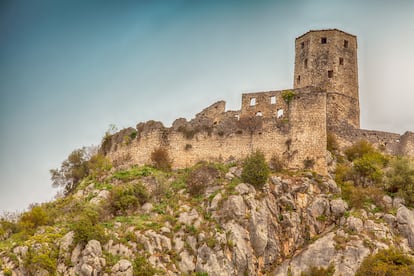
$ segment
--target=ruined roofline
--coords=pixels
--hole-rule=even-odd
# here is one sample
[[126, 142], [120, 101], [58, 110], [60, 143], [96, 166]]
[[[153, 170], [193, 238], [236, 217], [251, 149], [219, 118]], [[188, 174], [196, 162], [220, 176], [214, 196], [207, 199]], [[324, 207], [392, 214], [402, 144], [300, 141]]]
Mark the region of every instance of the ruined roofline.
[[297, 40], [305, 36], [310, 33], [315, 32], [324, 32], [333, 31], [337, 31], [342, 33], [353, 37], [356, 38], [356, 35], [351, 34], [347, 32], [334, 28], [332, 29], [327, 29], [315, 30], [311, 30], [301, 35], [294, 40]]
[[322, 88], [314, 86], [305, 86], [307, 87], [295, 88], [285, 89], [277, 90], [259, 91], [254, 92], [250, 92], [242, 93], [242, 97], [245, 96], [261, 94], [272, 93], [280, 93], [286, 91], [305, 92], [303, 93], [316, 92], [327, 92], [322, 89]]

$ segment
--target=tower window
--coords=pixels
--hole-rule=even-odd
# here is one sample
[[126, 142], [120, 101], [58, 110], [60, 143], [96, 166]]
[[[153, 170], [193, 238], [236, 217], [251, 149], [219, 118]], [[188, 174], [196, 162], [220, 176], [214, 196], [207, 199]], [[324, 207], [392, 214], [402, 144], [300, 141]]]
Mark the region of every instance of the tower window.
[[344, 40], [344, 48], [348, 48], [349, 42], [348, 44], [348, 40]]
[[278, 109], [277, 112], [277, 118], [281, 118], [283, 116], [284, 110], [282, 109]]
[[304, 62], [304, 67], [307, 68], [308, 68], [308, 59], [305, 59]]
[[305, 42], [301, 42], [301, 49], [304, 49], [305, 45]]
[[297, 77], [297, 84], [301, 84], [300, 83], [301, 78], [299, 74]]
[[326, 37], [322, 37], [321, 40], [321, 44], [326, 44], [327, 42], [327, 38]]
[[256, 98], [251, 98], [250, 101], [250, 106], [255, 106], [256, 104]]
[[329, 70], [328, 73], [328, 78], [332, 78], [333, 76], [333, 70]]
[[271, 105], [276, 104], [276, 96], [271, 96], [270, 99], [270, 103], [273, 104]]
[[339, 65], [343, 65], [344, 61], [344, 60], [341, 56], [339, 59]]

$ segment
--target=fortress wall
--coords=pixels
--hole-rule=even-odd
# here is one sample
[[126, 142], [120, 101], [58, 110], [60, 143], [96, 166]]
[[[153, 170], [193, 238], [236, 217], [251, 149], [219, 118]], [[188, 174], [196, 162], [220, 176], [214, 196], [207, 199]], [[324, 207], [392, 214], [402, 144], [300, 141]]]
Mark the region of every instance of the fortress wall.
[[168, 134], [168, 143], [163, 142], [162, 135], [163, 130], [154, 130], [149, 133], [142, 135], [140, 139], [135, 139], [130, 145], [119, 145], [110, 152], [108, 156], [115, 163], [121, 163], [124, 165], [140, 165], [151, 164], [151, 152], [158, 148], [163, 146], [168, 152], [173, 161], [173, 168], [182, 168], [190, 166], [200, 161], [209, 161], [220, 162], [243, 158], [253, 151], [259, 149], [264, 152], [267, 159], [271, 158], [273, 154], [281, 155], [286, 149], [286, 141], [289, 139], [287, 134], [277, 131], [265, 131], [251, 135], [247, 133], [243, 134], [233, 134], [227, 137], [223, 137], [216, 134], [209, 135], [205, 132], [197, 133], [193, 138], [189, 139], [185, 138], [182, 132], [173, 131]]
[[[242, 98], [241, 117], [248, 117], [255, 116], [259, 113], [264, 117], [270, 118], [273, 117], [278, 118], [278, 110], [283, 110], [283, 112], [286, 112], [288, 107], [282, 96], [283, 90], [279, 91], [273, 91], [253, 93], [248, 93], [242, 94]], [[252, 101], [254, 101], [255, 105], [252, 105]], [[291, 89], [287, 91], [292, 91]]]
[[334, 92], [327, 92], [327, 121], [328, 129], [337, 126], [340, 122], [350, 124], [350, 122], [359, 122], [359, 103], [357, 99], [338, 93]]
[[403, 155], [410, 156], [414, 157], [414, 132], [407, 132], [403, 135], [393, 133], [378, 131], [358, 129], [353, 128], [343, 126], [345, 127], [337, 127], [330, 130], [336, 135], [340, 148], [343, 149], [350, 146], [356, 142], [360, 140], [365, 140], [371, 143], [380, 149], [383, 149], [386, 153], [394, 155]]
[[[288, 106], [283, 118], [271, 118], [263, 119], [262, 123], [263, 127], [253, 129], [249, 128], [221, 135], [217, 130], [219, 124], [209, 133], [205, 131], [198, 132], [189, 140], [183, 133], [173, 128], [164, 128], [159, 123], [153, 122], [138, 125], [138, 133], [137, 138], [132, 140], [129, 144], [121, 143], [113, 144], [108, 154], [109, 158], [117, 165], [142, 165], [151, 163], [150, 157], [152, 152], [159, 147], [164, 147], [169, 153], [173, 161], [173, 168], [182, 168], [190, 166], [200, 161], [225, 161], [244, 158], [253, 151], [257, 149], [261, 150], [269, 160], [274, 154], [286, 160], [289, 168], [296, 169], [304, 169], [304, 160], [311, 159], [316, 163], [312, 169], [321, 174], [326, 174], [326, 93], [298, 93]], [[121, 141], [120, 137], [113, 137], [117, 141]], [[218, 113], [213, 112], [216, 118]]]
[[289, 117], [291, 126], [292, 125], [290, 133], [292, 141], [292, 153], [294, 153], [293, 157], [292, 164], [299, 168], [303, 168], [303, 161], [307, 159], [311, 159], [315, 161], [314, 170], [322, 174], [326, 174], [326, 148], [327, 144], [326, 113], [326, 93], [322, 92], [303, 93], [298, 93], [290, 104]]
[[400, 150], [400, 154], [409, 156], [414, 157], [414, 132], [411, 132], [407, 131], [401, 136], [400, 143], [401, 143]]

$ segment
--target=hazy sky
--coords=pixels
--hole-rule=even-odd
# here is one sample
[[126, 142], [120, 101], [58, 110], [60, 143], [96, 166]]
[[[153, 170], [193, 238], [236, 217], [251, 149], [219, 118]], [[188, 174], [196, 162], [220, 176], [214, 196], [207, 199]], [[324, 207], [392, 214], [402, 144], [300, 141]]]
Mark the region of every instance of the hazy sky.
[[72, 150], [93, 144], [97, 145], [111, 123], [121, 127], [135, 126], [138, 122], [153, 119], [162, 121], [167, 127], [178, 117], [192, 118], [197, 112], [218, 100], [226, 100], [228, 109], [239, 109], [242, 92], [293, 88], [294, 39], [310, 29], [338, 28], [358, 36], [361, 121], [362, 128], [398, 132], [414, 129], [414, 1], [395, 0], [293, 1], [197, 1], [193, 0], [139, 1], [108, 1], [42, 0], [32, 1], [0, 0], [0, 211], [22, 209], [30, 203], [50, 200], [57, 191], [51, 188], [49, 169], [58, 167]]

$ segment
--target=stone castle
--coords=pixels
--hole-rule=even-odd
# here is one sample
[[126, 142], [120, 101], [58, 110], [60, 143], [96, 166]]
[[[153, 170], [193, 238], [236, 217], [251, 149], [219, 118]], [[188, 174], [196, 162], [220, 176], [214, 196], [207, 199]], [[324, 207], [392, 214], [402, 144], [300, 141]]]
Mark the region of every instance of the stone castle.
[[282, 158], [289, 169], [311, 169], [321, 174], [326, 174], [328, 165], [327, 139], [328, 135], [335, 135], [341, 149], [364, 138], [389, 154], [414, 156], [414, 132], [407, 132], [403, 135], [378, 131], [360, 129], [357, 53], [357, 36], [335, 29], [310, 31], [297, 38], [295, 42], [295, 64], [293, 89], [242, 94], [242, 105], [239, 111], [226, 111], [224, 101], [217, 102], [200, 112], [190, 122], [182, 118], [175, 120], [170, 128], [164, 127], [161, 122], [150, 121], [138, 124], [135, 128], [124, 129], [106, 138], [101, 149], [112, 161], [115, 165], [151, 164], [151, 154], [155, 149], [162, 148], [167, 151], [173, 162], [173, 167], [178, 168], [190, 166], [200, 161], [228, 161], [240, 159], [257, 149], [261, 150], [269, 160], [273, 155]]

